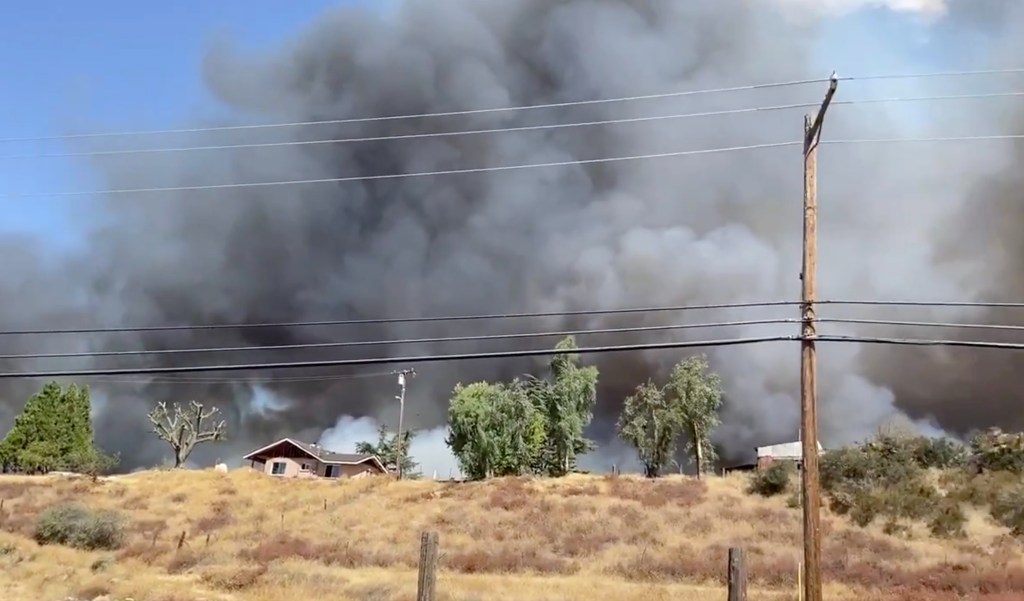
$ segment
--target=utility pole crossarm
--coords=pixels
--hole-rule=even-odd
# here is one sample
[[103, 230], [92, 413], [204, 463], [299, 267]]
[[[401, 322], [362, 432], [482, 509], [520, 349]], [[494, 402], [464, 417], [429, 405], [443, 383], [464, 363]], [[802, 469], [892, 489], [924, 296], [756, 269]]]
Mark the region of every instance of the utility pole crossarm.
[[802, 281], [801, 368], [801, 399], [802, 495], [804, 552], [803, 573], [803, 601], [822, 601], [819, 456], [817, 427], [816, 366], [816, 316], [815, 305], [817, 290], [817, 150], [826, 113], [837, 90], [838, 78], [834, 71], [829, 79], [829, 87], [819, 110], [806, 116], [804, 122], [803, 250]]
[[805, 154], [810, 149], [815, 150], [820, 140], [820, 136], [823, 126], [825, 116], [835, 94], [837, 90], [838, 82], [838, 76], [834, 70], [829, 79], [829, 86], [820, 108], [816, 113], [812, 123], [809, 128], [805, 128], [805, 136], [804, 140], [805, 150]]

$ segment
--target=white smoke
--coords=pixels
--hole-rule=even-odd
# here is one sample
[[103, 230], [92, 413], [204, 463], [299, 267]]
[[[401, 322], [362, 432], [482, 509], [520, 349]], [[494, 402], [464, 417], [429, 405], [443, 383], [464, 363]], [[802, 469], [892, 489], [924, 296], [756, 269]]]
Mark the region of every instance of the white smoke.
[[[418, 468], [425, 478], [447, 479], [452, 477], [460, 478], [461, 474], [456, 460], [445, 442], [447, 427], [439, 427], [434, 429], [414, 430], [414, 436], [410, 445], [409, 455], [419, 464]], [[334, 426], [325, 431], [318, 442], [323, 448], [340, 453], [353, 453], [357, 444], [363, 442], [377, 443], [379, 422], [369, 417], [354, 418], [349, 416], [343, 416]]]

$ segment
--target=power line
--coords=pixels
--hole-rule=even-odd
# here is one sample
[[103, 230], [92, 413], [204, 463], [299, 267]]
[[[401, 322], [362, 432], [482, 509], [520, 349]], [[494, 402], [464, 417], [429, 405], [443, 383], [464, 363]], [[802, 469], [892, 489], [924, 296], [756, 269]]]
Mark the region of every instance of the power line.
[[[820, 103], [798, 103], [709, 111], [602, 120], [484, 129], [326, 139], [180, 147], [123, 149], [56, 153], [37, 153], [0, 156], [0, 160], [39, 158], [59, 158], [183, 152], [318, 145], [390, 141], [506, 133], [526, 132], [620, 124], [627, 124], [669, 120], [733, 115], [817, 107]], [[906, 97], [897, 97], [835, 101], [832, 105], [848, 105], [953, 100], [981, 99], [1024, 96], [1024, 92], [1001, 92], [993, 93]]]
[[[362, 123], [425, 118], [459, 116], [603, 104], [693, 96], [698, 95], [778, 88], [829, 82], [829, 77], [768, 83], [661, 93], [601, 99], [582, 100], [553, 103], [413, 114], [372, 117], [314, 120], [277, 123], [154, 130], [133, 130], [114, 132], [100, 132], [51, 136], [15, 137], [0, 139], [0, 143], [65, 140], [104, 137], [116, 137], [248, 130], [338, 124]], [[1002, 69], [900, 74], [889, 74], [839, 77], [837, 81], [855, 81], [952, 77], [1024, 73], [1024, 67]]]
[[42, 378], [107, 376], [259, 370], [403, 364], [415, 363], [552, 356], [564, 354], [592, 354], [634, 351], [721, 347], [796, 340], [798, 336], [774, 336], [694, 341], [589, 347], [570, 349], [541, 349], [453, 354], [433, 354], [429, 355], [290, 362], [156, 367], [79, 370], [59, 370], [16, 372], [0, 372], [0, 379], [27, 378], [35, 379]]
[[945, 328], [970, 329], [976, 329], [1002, 331], [1024, 331], [1024, 326], [996, 324], [958, 323], [950, 322], [912, 321], [886, 320], [859, 319], [824, 318], [815, 320], [821, 323], [859, 324], [872, 325], [882, 325], [916, 327]]
[[817, 105], [813, 103], [794, 104], [699, 112], [579, 122], [547, 124], [501, 128], [376, 136], [319, 140], [308, 140], [184, 147], [129, 149], [59, 153], [10, 155], [0, 156], [0, 160], [35, 158], [53, 158], [103, 156], [129, 154], [206, 151], [251, 148], [263, 148], [331, 144], [371, 142], [474, 135], [536, 131], [604, 125], [637, 123], [654, 121], [730, 115], [801, 108]]
[[944, 142], [967, 141], [1002, 140], [1019, 139], [1024, 139], [1024, 134], [999, 134], [995, 135], [965, 136], [939, 137], [894, 138], [858, 139], [823, 140], [820, 144], [862, 144], [885, 143], [922, 142]]
[[839, 77], [838, 81], [861, 81], [876, 80], [909, 79], [973, 76], [1001, 74], [1017, 74], [1024, 73], [1024, 68], [1006, 68], [1004, 69], [972, 70], [918, 73], [906, 74], [887, 74]]
[[309, 383], [371, 378], [394, 377], [393, 371], [356, 374], [324, 375], [269, 377], [235, 378], [212, 377], [208, 378], [196, 377], [181, 377], [167, 376], [123, 378], [99, 376], [94, 376], [92, 380], [106, 383], [143, 384], [180, 384], [187, 385], [244, 384], [279, 383], [283, 384], [294, 383]]
[[846, 336], [827, 335], [818, 337], [814, 340], [820, 342], [853, 342], [867, 344], [873, 344], [919, 346], [934, 346], [980, 348], [1011, 350], [1024, 350], [1024, 343], [987, 342], [977, 341], [930, 339], [915, 339], [880, 337]]
[[801, 145], [801, 141], [771, 143], [640, 155], [539, 163], [409, 173], [277, 181], [165, 187], [83, 191], [50, 192], [36, 193], [10, 194], [0, 196], [2, 198], [59, 197], [187, 191], [267, 187], [308, 184], [335, 183], [411, 178], [416, 177], [454, 175], [571, 166], [655, 159], [720, 153]]
[[295, 383], [338, 381], [367, 378], [393, 377], [393, 372], [386, 372], [363, 374], [331, 375], [281, 377], [227, 378], [199, 378], [166, 376], [162, 377], [158, 376], [150, 378], [141, 376], [132, 378], [128, 377], [123, 378], [96, 376], [92, 380], [106, 383], [145, 384], [185, 384], [189, 385], [216, 384], [233, 385], [231, 384]]
[[567, 311], [472, 314], [420, 317], [382, 318], [288, 322], [266, 322], [235, 324], [229, 323], [152, 326], [94, 327], [84, 328], [0, 330], [0, 335], [46, 335], [191, 330], [247, 329], [258, 328], [292, 328], [303, 327], [446, 322], [531, 318], [599, 316], [703, 310], [797, 306], [801, 303], [794, 301], [758, 301], [691, 305], [640, 307], [613, 309], [598, 309]]
[[372, 117], [315, 120], [279, 123], [158, 130], [135, 130], [116, 132], [104, 132], [68, 135], [64, 136], [43, 136], [0, 139], [0, 143], [77, 139], [103, 137], [116, 137], [247, 130], [320, 125], [364, 123], [410, 119], [475, 115], [493, 113], [569, 107], [682, 97], [698, 95], [787, 87], [817, 83], [828, 82], [829, 78], [820, 78], [718, 88], [691, 90], [622, 97], [541, 104], [439, 112]]
[[0, 355], [0, 360], [25, 359], [74, 358], [116, 356], [166, 355], [231, 352], [286, 350], [296, 350], [322, 348], [339, 348], [369, 346], [425, 344], [455, 342], [479, 342], [483, 341], [604, 334], [635, 333], [662, 331], [791, 323], [798, 323], [797, 319], [765, 319], [757, 320], [648, 326], [537, 332], [409, 339], [329, 342], [276, 345], [173, 349], [146, 349], [136, 350], [9, 354]]
[[951, 307], [974, 308], [1024, 308], [1024, 302], [997, 302], [975, 301], [894, 301], [872, 300], [837, 300], [815, 301], [817, 305], [873, 306], [900, 306], [923, 307]]

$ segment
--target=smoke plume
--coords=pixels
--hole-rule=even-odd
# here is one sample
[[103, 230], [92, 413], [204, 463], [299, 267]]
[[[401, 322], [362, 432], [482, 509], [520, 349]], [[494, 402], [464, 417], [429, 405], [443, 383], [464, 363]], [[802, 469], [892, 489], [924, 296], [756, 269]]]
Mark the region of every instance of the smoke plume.
[[[4, 240], [3, 324], [13, 326], [247, 323], [791, 299], [799, 293], [801, 172], [799, 146], [673, 158], [431, 177], [106, 195], [89, 205], [87, 252], [49, 263], [30, 250], [42, 241]], [[210, 50], [201, 69], [205, 84], [242, 124], [415, 114], [614, 97], [827, 76], [815, 58], [823, 15], [807, 19], [795, 0], [655, 2], [636, 0], [402, 1], [386, 13], [357, 8], [337, 9], [270, 54], [253, 55], [224, 42]], [[821, 291], [828, 298], [1019, 298], [1024, 291], [1014, 263], [1022, 249], [1019, 175], [993, 146], [826, 146], [821, 157]], [[803, 116], [791, 111], [484, 135], [95, 157], [91, 166], [107, 190], [324, 179], [580, 160], [798, 140]], [[373, 423], [397, 418], [395, 379], [363, 370], [318, 369], [92, 381], [104, 446], [121, 452], [127, 468], [161, 462], [164, 450], [146, 431], [146, 412], [154, 402], [199, 399], [223, 409], [232, 435], [230, 446], [197, 452], [197, 460], [235, 459], [246, 449], [283, 435], [351, 446], [359, 436], [373, 440]], [[987, 423], [1019, 424], [1010, 402], [1021, 378], [1009, 366], [1015, 355], [960, 350], [938, 353], [824, 344], [819, 352], [822, 437], [826, 446], [863, 438], [884, 419], [906, 411], [923, 425], [960, 433]], [[40, 352], [271, 345], [798, 316], [793, 308], [583, 319], [513, 320], [493, 323], [175, 331], [11, 340], [12, 347]], [[580, 107], [180, 135], [167, 145], [195, 146], [353, 138], [600, 120], [821, 100], [824, 85]], [[753, 446], [797, 438], [798, 351], [793, 343], [708, 350], [728, 389], [719, 443], [729, 459], [748, 455]], [[4, 362], [3, 369], [32, 369], [278, 361], [512, 349], [556, 344], [555, 340], [345, 349]], [[627, 457], [613, 433], [622, 398], [648, 376], [662, 376], [684, 354], [665, 351], [592, 357], [602, 371], [593, 435], [602, 446], [587, 464], [600, 470]], [[509, 377], [543, 368], [543, 360], [423, 364], [408, 390], [406, 424], [427, 429], [444, 426], [449, 391], [456, 382]], [[827, 138], [873, 138], [921, 132], [874, 105], [834, 107], [825, 128]], [[796, 324], [580, 338], [587, 345], [796, 334]], [[949, 136], [999, 124], [972, 107], [927, 105], [930, 128]], [[974, 28], [994, 28], [988, 17], [970, 20], [963, 5], [908, 0], [887, 2], [893, 10], [942, 11]], [[8, 425], [38, 382], [10, 381], [1, 392], [0, 425]], [[913, 93], [922, 82], [896, 82], [888, 95]], [[866, 89], [843, 83], [839, 97], [864, 97]], [[943, 82], [942, 91], [963, 92], [976, 81]], [[835, 2], [837, 10], [882, 3]], [[83, 149], [110, 149], [118, 146], [99, 140]]]

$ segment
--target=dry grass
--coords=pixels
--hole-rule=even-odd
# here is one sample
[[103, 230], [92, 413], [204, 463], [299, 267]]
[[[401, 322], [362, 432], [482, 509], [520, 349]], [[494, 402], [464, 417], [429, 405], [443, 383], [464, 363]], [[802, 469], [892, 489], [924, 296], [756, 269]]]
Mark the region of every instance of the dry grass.
[[[315, 598], [360, 601], [395, 601], [413, 598], [419, 533], [427, 528], [440, 532], [442, 551], [439, 588], [445, 601], [579, 601], [602, 598], [684, 601], [723, 597], [726, 549], [738, 545], [749, 551], [752, 600], [794, 599], [800, 545], [800, 514], [781, 499], [754, 498], [744, 494], [744, 477], [710, 478], [706, 483], [678, 477], [653, 482], [627, 477], [573, 477], [557, 480], [508, 479], [484, 483], [395, 482], [383, 479], [340, 482], [279, 481], [241, 469], [226, 475], [214, 472], [148, 472], [96, 483], [60, 478], [0, 477], [0, 598], [11, 601], [102, 597], [143, 601], [270, 601]], [[907, 526], [898, 537], [884, 534], [880, 526], [862, 530], [833, 515], [825, 517], [824, 561], [830, 599], [915, 599], [937, 601], [969, 598], [995, 600], [1024, 598], [1024, 565], [1020, 545], [979, 511], [968, 512], [967, 539], [945, 542], [929, 537], [924, 525]], [[126, 545], [116, 553], [91, 553], [56, 547], [39, 547], [28, 538], [37, 515], [52, 504], [73, 500], [94, 508], [120, 510], [131, 520]]]

